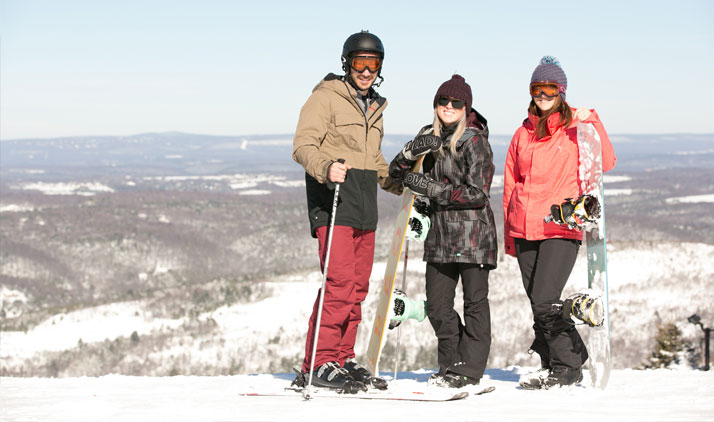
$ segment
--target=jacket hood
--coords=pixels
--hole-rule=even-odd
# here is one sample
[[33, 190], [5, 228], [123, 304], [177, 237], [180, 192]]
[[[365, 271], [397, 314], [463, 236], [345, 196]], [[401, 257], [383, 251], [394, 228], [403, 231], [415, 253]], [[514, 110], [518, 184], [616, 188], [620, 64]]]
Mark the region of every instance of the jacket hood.
[[467, 118], [467, 127], [464, 133], [461, 137], [457, 142], [457, 147], [461, 146], [465, 142], [475, 136], [488, 136], [489, 132], [486, 118], [477, 111], [472, 108]]
[[467, 127], [472, 128], [479, 130], [483, 130], [487, 129], [487, 119], [476, 110], [472, 108], [471, 109], [467, 118]]

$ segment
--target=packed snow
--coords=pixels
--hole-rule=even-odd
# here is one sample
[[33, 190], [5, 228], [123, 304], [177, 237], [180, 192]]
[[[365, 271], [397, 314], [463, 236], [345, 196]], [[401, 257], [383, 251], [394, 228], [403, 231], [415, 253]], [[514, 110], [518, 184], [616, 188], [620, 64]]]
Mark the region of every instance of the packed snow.
[[[518, 387], [518, 376], [533, 368], [508, 367], [487, 370], [480, 387], [495, 386], [495, 391], [479, 396], [471, 395], [463, 400], [447, 402], [423, 402], [366, 400], [317, 394], [306, 402], [298, 392], [287, 396], [243, 396], [252, 393], [284, 393], [294, 376], [290, 374], [245, 375], [221, 377], [133, 377], [112, 375], [96, 378], [3, 378], [0, 383], [2, 421], [153, 421], [361, 421], [561, 421], [711, 421], [714, 417], [714, 372], [659, 370], [642, 371], [630, 370], [615, 370], [605, 391], [593, 388], [584, 382], [579, 385], [542, 391], [528, 391]], [[386, 394], [398, 396], [418, 391], [442, 395], [445, 388], [426, 386], [431, 371], [399, 372], [396, 381], [391, 380], [391, 374], [382, 374], [391, 382]], [[478, 391], [474, 386], [469, 391]]]

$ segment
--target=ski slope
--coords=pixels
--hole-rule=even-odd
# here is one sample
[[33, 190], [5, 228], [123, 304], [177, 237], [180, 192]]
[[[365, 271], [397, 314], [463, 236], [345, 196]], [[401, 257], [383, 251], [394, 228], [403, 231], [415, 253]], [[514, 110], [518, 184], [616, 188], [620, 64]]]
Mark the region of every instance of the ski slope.
[[[367, 400], [318, 397], [306, 402], [297, 392], [294, 397], [242, 397], [240, 393], [282, 391], [294, 377], [290, 374], [243, 375], [226, 377], [133, 377], [113, 375], [96, 378], [1, 378], [0, 383], [0, 420], [5, 421], [234, 421], [444, 421], [551, 421], [568, 420], [579, 421], [714, 421], [714, 372], [683, 370], [614, 370], [606, 390], [593, 389], [586, 384], [543, 391], [529, 391], [518, 388], [518, 374], [532, 368], [509, 367], [504, 369], [488, 369], [481, 386], [496, 386], [495, 392], [458, 401], [441, 403]], [[430, 371], [399, 372], [397, 381], [391, 381], [389, 391], [408, 392], [425, 390]]]

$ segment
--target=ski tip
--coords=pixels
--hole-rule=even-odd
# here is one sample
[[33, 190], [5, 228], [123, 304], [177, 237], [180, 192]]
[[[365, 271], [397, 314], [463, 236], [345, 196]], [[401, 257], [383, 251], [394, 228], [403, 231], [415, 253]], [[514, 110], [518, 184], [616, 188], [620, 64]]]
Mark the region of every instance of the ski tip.
[[454, 395], [447, 399], [447, 401], [458, 400], [465, 398], [469, 396], [469, 393], [465, 391], [464, 392], [460, 392]]
[[474, 394], [476, 395], [480, 395], [488, 393], [495, 391], [495, 386], [490, 386], [486, 388]]

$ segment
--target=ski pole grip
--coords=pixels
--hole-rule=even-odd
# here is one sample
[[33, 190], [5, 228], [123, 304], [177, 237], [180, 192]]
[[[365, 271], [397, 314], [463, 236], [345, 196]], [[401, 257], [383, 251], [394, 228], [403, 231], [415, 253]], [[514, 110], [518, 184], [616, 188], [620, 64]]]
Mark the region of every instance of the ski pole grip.
[[[338, 163], [343, 164], [345, 163], [345, 159], [341, 158], [340, 157], [337, 161]], [[347, 176], [345, 173], [345, 180]]]

